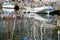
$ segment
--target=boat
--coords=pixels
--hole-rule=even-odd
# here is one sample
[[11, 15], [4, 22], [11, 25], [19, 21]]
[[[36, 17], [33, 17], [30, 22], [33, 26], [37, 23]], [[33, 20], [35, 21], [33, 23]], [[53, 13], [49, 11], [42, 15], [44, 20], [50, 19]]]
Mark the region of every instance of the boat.
[[21, 11], [26, 13], [30, 12], [31, 13], [36, 13], [42, 11], [46, 9], [48, 9], [52, 10], [50, 9], [55, 10], [55, 7], [51, 6], [43, 6], [41, 7], [35, 7], [33, 8], [29, 7], [25, 7], [26, 10]]
[[14, 5], [10, 3], [3, 3], [2, 6], [4, 8], [10, 9], [14, 9]]

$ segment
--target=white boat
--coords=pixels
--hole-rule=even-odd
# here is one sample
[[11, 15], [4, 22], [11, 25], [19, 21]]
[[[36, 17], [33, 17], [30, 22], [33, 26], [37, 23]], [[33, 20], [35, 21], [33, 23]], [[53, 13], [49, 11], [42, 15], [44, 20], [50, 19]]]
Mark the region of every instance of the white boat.
[[2, 6], [3, 8], [7, 8], [11, 9], [15, 8], [13, 7], [15, 6], [10, 3], [3, 3]]
[[[46, 9], [50, 9], [51, 10], [52, 9], [53, 11], [53, 7], [49, 6], [45, 6], [41, 7], [37, 7], [33, 8], [26, 7], [26, 10], [21, 11], [24, 13], [24, 11], [26, 15], [24, 16], [31, 17], [33, 14], [34, 16], [33, 17], [38, 20], [47, 22], [49, 19], [46, 19], [40, 16], [36, 16], [38, 15], [34, 13], [36, 13], [42, 11]], [[48, 12], [47, 10], [46, 12]], [[29, 15], [28, 13], [29, 11]], [[49, 10], [49, 12], [50, 12], [50, 11]]]
[[36, 13], [46, 9], [52, 9], [53, 11], [53, 7], [51, 6], [43, 6], [41, 7], [33, 7], [35, 8], [25, 7], [26, 10], [21, 11], [23, 12], [27, 12]]

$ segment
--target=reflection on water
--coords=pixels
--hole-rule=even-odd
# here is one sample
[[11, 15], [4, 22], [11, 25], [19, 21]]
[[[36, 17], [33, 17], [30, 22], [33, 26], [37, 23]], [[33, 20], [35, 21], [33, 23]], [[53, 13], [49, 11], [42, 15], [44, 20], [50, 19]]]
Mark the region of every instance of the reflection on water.
[[14, 9], [9, 9], [3, 8], [2, 10], [5, 14], [5, 12], [9, 13], [14, 12]]
[[[43, 39], [42, 40], [54, 40], [54, 38], [52, 34], [53, 34], [53, 30], [52, 32], [53, 29], [51, 28], [47, 28], [43, 27], [42, 30], [42, 34], [44, 35], [41, 35], [41, 26], [41, 25], [46, 26], [44, 25], [43, 25], [41, 21], [39, 20], [37, 20], [32, 17], [29, 18], [25, 16], [27, 15], [27, 14], [21, 13], [21, 10], [17, 11], [13, 9], [8, 9], [2, 8], [4, 9], [0, 10], [1, 11], [0, 14], [0, 40], [10, 40], [8, 39], [13, 40], [41, 40], [41, 36], [42, 36]], [[45, 14], [44, 16], [46, 16]], [[38, 15], [37, 17], [39, 17]], [[46, 24], [48, 23], [44, 23]], [[28, 15], [29, 15], [30, 14], [28, 14]], [[50, 23], [50, 25], [51, 25], [51, 24]], [[54, 23], [54, 25], [55, 25], [55, 24]], [[50, 26], [49, 25], [49, 27], [50, 27]]]

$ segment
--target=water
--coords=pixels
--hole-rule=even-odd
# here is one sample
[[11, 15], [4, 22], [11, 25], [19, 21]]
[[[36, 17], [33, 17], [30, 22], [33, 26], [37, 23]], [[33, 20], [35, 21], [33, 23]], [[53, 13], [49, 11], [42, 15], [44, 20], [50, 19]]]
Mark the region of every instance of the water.
[[[8, 9], [7, 10], [4, 9], [0, 12], [1, 13], [1, 15], [4, 15], [5, 17], [2, 18], [0, 18], [0, 40], [9, 40], [10, 39], [10, 40], [41, 40], [42, 37], [42, 40], [54, 40], [54, 37], [53, 37], [53, 31], [52, 30], [53, 30], [53, 28], [52, 29], [51, 28], [46, 28], [45, 26], [47, 25], [43, 25], [42, 21], [39, 20], [36, 20], [34, 17], [34, 16], [29, 18], [30, 14], [24, 14], [24, 13], [22, 13], [20, 11], [18, 12], [18, 11], [14, 11], [13, 9], [11, 9], [12, 11], [9, 10], [8, 12]], [[39, 15], [35, 17], [39, 17]], [[41, 29], [41, 25], [42, 25], [42, 29]], [[26, 16], [26, 15], [29, 15], [29, 16]], [[45, 24], [47, 24], [46, 22]], [[41, 35], [41, 33], [43, 34]], [[8, 14], [8, 17], [7, 14]], [[41, 31], [41, 30], [43, 30]], [[3, 10], [4, 10], [4, 11]], [[13, 16], [14, 16], [14, 17]], [[5, 17], [6, 17], [6, 18]], [[12, 17], [13, 17], [13, 18]], [[49, 26], [50, 27], [50, 26]]]

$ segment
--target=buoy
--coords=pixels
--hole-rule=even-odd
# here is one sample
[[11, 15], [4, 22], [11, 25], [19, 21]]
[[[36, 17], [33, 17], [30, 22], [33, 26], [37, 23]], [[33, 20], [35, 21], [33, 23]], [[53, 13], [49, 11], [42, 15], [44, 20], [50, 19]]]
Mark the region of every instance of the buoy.
[[17, 5], [16, 4], [14, 8], [16, 11], [19, 10], [19, 6]]

